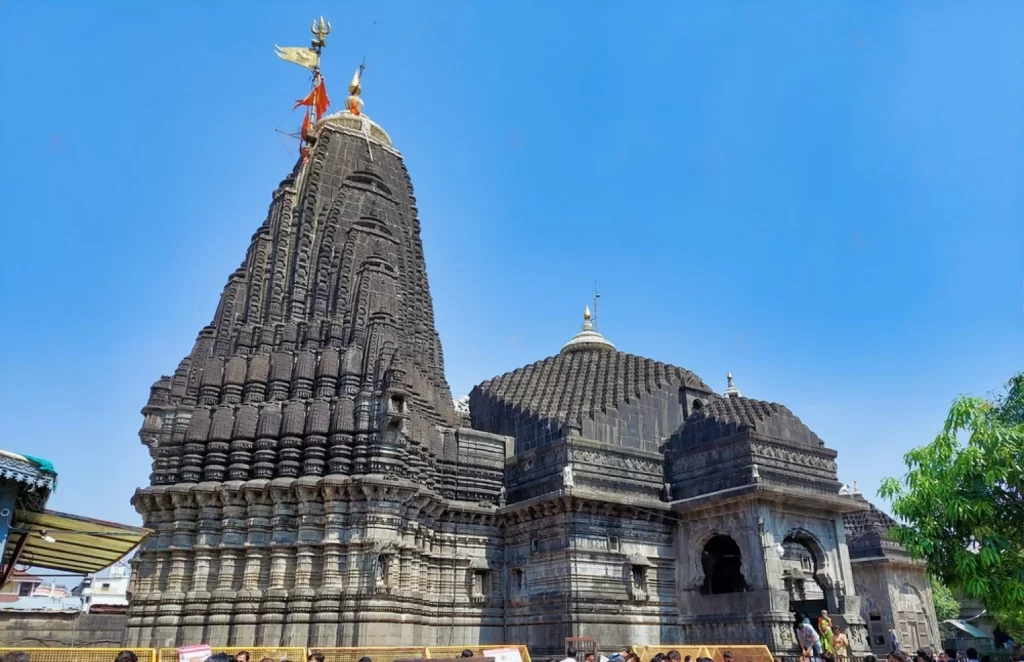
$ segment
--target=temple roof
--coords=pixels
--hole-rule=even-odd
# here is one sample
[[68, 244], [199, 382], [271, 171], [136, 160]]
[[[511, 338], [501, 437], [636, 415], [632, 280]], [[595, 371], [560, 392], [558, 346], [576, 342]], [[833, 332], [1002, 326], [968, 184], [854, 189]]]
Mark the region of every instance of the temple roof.
[[865, 510], [844, 515], [843, 522], [851, 560], [887, 558], [891, 560], [911, 560], [905, 549], [889, 536], [890, 529], [898, 524], [893, 518], [868, 501], [861, 494], [855, 494], [854, 499], [867, 506]]
[[848, 540], [853, 541], [862, 537], [867, 534], [877, 534], [883, 539], [888, 539], [888, 532], [891, 527], [897, 526], [897, 522], [887, 514], [879, 509], [860, 495], [856, 495], [855, 498], [867, 504], [870, 509], [849, 514], [844, 517], [844, 526]]
[[619, 351], [604, 348], [585, 351], [568, 351], [504, 374], [482, 383], [473, 390], [510, 403], [539, 416], [567, 421], [578, 420], [615, 407], [625, 402], [673, 383], [709, 393], [713, 390], [693, 373], [686, 369]]
[[786, 407], [780, 404], [743, 397], [735, 391], [728, 396], [711, 398], [704, 407], [695, 411], [688, 417], [679, 434], [680, 445], [685, 446], [702, 444], [722, 439], [747, 431], [778, 440], [814, 447], [823, 447], [824, 443], [814, 432]]

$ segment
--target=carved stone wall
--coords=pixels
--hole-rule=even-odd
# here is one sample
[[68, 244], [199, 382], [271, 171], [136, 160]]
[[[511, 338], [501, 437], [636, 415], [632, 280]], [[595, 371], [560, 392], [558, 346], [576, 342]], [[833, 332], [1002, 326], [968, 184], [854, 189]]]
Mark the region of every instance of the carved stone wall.
[[853, 562], [853, 575], [857, 593], [862, 597], [861, 614], [871, 630], [871, 647], [875, 654], [884, 653], [890, 649], [889, 629], [896, 628], [902, 649], [912, 651], [921, 648], [939, 648], [941, 642], [931, 589], [925, 566], [911, 563], [899, 563], [878, 559]]
[[660, 501], [664, 491], [663, 458], [661, 454], [641, 451], [578, 437], [570, 437], [553, 441], [540, 447], [516, 454], [507, 464], [505, 476], [508, 489], [508, 503], [515, 503], [557, 491], [563, 487], [563, 469], [568, 465], [572, 465], [575, 487]]
[[148, 526], [156, 529], [134, 561], [127, 644], [141, 646], [172, 646], [200, 641], [224, 645], [346, 646], [462, 642], [499, 643], [503, 636], [501, 533], [495, 517], [496, 506], [445, 500], [420, 486], [405, 481], [333, 476], [326, 477], [150, 487], [140, 491], [134, 499]]
[[832, 495], [838, 494], [840, 484], [836, 478], [836, 452], [830, 449], [786, 443], [762, 437], [750, 432], [743, 432], [727, 438], [697, 446], [674, 447], [682, 442], [675, 439], [669, 442], [666, 457], [668, 468], [668, 481], [672, 484], [673, 498], [681, 499], [722, 490], [757, 484], [768, 484], [786, 488]]
[[666, 511], [634, 507], [629, 504], [567, 495], [532, 506], [510, 507], [505, 517], [505, 542], [509, 600], [506, 609], [506, 633], [510, 641], [525, 642], [535, 656], [560, 653], [564, 636], [595, 637], [604, 651], [642, 642], [675, 641], [678, 637], [678, 611], [676, 592], [672, 523], [664, 518]]

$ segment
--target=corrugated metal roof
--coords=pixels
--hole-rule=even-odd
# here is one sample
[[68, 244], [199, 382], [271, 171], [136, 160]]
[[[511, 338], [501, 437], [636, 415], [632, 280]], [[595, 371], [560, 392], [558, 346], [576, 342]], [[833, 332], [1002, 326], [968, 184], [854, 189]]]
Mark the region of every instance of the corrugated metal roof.
[[952, 625], [958, 629], [971, 635], [972, 637], [980, 639], [988, 639], [990, 636], [975, 626], [959, 619], [948, 619], [942, 622]]
[[62, 571], [90, 574], [106, 568], [129, 553], [151, 532], [147, 529], [119, 524], [48, 510], [40, 512], [17, 511], [17, 523], [11, 530], [7, 546], [4, 552], [4, 562], [9, 563], [18, 547], [22, 548], [18, 560], [19, 564]]

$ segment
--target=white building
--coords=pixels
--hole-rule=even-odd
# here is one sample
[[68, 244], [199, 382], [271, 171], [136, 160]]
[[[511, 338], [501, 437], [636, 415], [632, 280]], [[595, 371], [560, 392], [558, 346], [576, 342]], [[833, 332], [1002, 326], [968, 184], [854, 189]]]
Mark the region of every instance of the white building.
[[118, 562], [97, 574], [83, 578], [79, 586], [72, 590], [72, 594], [81, 598], [83, 611], [90, 612], [96, 607], [107, 608], [127, 608], [128, 603], [127, 594], [130, 576], [130, 570], [126, 563]]

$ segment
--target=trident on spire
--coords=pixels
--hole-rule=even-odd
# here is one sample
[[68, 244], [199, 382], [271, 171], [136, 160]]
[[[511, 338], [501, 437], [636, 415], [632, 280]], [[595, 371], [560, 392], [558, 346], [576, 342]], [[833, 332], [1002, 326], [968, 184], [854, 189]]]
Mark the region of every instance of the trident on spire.
[[320, 50], [326, 45], [326, 37], [331, 31], [331, 23], [325, 20], [321, 14], [318, 25], [317, 19], [313, 19], [311, 27], [311, 32], [315, 38], [311, 43], [311, 47], [319, 54]]

